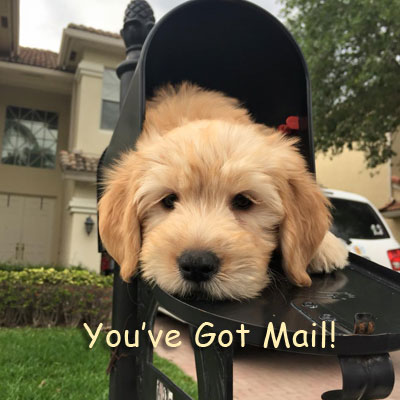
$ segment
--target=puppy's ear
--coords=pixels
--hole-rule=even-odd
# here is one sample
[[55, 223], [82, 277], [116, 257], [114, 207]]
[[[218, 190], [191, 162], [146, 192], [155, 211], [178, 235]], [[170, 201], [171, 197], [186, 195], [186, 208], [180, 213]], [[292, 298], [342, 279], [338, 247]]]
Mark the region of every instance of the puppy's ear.
[[280, 193], [282, 200], [284, 211], [284, 218], [280, 228], [280, 245], [283, 258], [283, 268], [289, 280], [297, 286], [310, 286], [312, 281], [307, 272], [307, 268], [329, 228], [331, 218], [330, 213], [328, 208], [329, 202], [320, 190], [315, 181], [313, 176], [306, 170], [306, 166], [304, 161], [296, 149], [292, 149], [290, 159], [286, 161], [292, 164], [287, 170], [287, 175], [284, 182], [281, 181], [281, 188]]
[[136, 273], [141, 244], [140, 225], [137, 213], [137, 206], [134, 200], [135, 194], [139, 186], [140, 170], [140, 165], [139, 161], [133, 152], [131, 152], [122, 157], [121, 161], [108, 172], [105, 181], [105, 191], [98, 205], [99, 221], [99, 231], [101, 239], [107, 251], [120, 266], [120, 274], [123, 280], [127, 281]]

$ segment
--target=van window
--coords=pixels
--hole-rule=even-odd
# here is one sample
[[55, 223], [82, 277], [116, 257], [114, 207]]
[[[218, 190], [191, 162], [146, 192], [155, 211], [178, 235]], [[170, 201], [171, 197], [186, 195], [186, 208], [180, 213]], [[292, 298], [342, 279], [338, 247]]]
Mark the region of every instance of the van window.
[[332, 232], [337, 236], [345, 240], [352, 238], [357, 239], [382, 239], [390, 237], [381, 220], [371, 206], [365, 203], [349, 200], [334, 198], [329, 198], [333, 206], [332, 212], [333, 220]]

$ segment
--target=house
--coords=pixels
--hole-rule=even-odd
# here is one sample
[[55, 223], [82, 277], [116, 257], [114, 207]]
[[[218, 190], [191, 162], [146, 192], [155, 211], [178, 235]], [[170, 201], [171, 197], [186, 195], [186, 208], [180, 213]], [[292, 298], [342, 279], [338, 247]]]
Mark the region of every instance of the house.
[[[119, 102], [119, 81], [115, 73], [116, 66], [125, 58], [125, 49], [120, 35], [71, 24], [64, 30], [59, 54], [44, 50], [20, 47], [18, 42], [19, 20], [19, 1], [0, 0], [0, 155], [0, 261], [8, 261], [28, 263], [53, 263], [67, 265], [82, 265], [99, 272], [100, 256], [97, 251], [96, 216], [96, 170], [98, 158], [109, 143], [118, 114]], [[90, 233], [86, 231], [92, 221], [95, 225]]]
[[[109, 142], [118, 116], [119, 100], [119, 81], [115, 73], [116, 66], [125, 58], [125, 48], [119, 34], [72, 24], [64, 29], [59, 53], [19, 46], [19, 2], [15, 0], [0, 0], [0, 251], [0, 262], [9, 261], [21, 263], [52, 263], [66, 265], [82, 265], [96, 271], [100, 269], [100, 256], [97, 251], [96, 190], [95, 186], [97, 161]], [[383, 165], [376, 170], [373, 177], [364, 169], [362, 153], [347, 151], [332, 158], [321, 155], [317, 157], [317, 176], [319, 183], [327, 187], [351, 191], [364, 195], [380, 208], [394, 197], [395, 189], [391, 182], [391, 164]], [[393, 211], [397, 203], [388, 206], [390, 225], [400, 240], [399, 211]]]

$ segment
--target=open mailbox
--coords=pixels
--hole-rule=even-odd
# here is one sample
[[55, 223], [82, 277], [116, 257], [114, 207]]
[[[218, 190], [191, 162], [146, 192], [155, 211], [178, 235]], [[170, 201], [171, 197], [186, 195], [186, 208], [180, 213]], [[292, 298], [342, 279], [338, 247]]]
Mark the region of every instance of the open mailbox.
[[143, 46], [133, 79], [128, 90], [115, 133], [106, 156], [108, 161], [124, 148], [131, 148], [139, 135], [145, 115], [145, 100], [151, 97], [155, 89], [167, 83], [193, 82], [202, 87], [220, 91], [241, 101], [250, 112], [256, 122], [275, 127], [285, 123], [288, 117], [298, 117], [300, 121], [299, 130], [294, 133], [301, 137], [301, 150], [308, 163], [310, 171], [315, 172], [312, 134], [310, 86], [307, 68], [299, 47], [286, 29], [278, 20], [261, 8], [247, 1], [223, 0], [203, 0], [187, 2], [173, 10], [161, 19], [150, 32]]
[[[132, 79], [120, 81], [124, 99], [118, 124], [100, 167], [110, 166], [125, 149], [133, 148], [141, 131], [146, 111], [146, 99], [150, 98], [156, 88], [166, 83], [193, 82], [203, 87], [221, 91], [240, 100], [249, 110], [257, 122], [276, 127], [285, 124], [288, 117], [296, 117], [299, 125], [292, 134], [300, 136], [300, 148], [311, 172], [315, 172], [311, 113], [311, 97], [309, 77], [302, 53], [291, 35], [281, 23], [266, 11], [244, 0], [192, 0], [167, 13], [150, 31], [144, 44]], [[262, 347], [267, 322], [273, 322], [278, 330], [281, 322], [285, 322], [290, 338], [299, 330], [306, 330], [310, 336], [316, 329], [317, 343], [321, 344], [322, 322], [335, 321], [335, 342], [324, 346], [295, 348], [296, 352], [339, 355], [343, 375], [343, 389], [324, 393], [323, 399], [378, 399], [387, 397], [393, 388], [394, 373], [388, 352], [400, 349], [400, 314], [397, 309], [400, 302], [400, 275], [351, 253], [349, 267], [329, 275], [314, 275], [311, 288], [295, 288], [283, 280], [278, 287], [265, 289], [261, 297], [245, 303], [190, 301], [174, 298], [157, 287], [151, 289], [138, 277], [130, 284], [123, 283], [116, 275], [114, 287], [113, 329], [135, 329], [145, 321], [152, 327], [158, 304], [195, 328], [205, 321], [213, 322], [216, 330], [229, 329], [234, 332], [243, 323], [251, 331], [247, 343]], [[156, 385], [162, 384], [174, 399], [190, 399], [151, 364], [151, 343], [133, 350], [122, 345], [115, 352], [116, 368], [112, 369], [110, 399], [156, 399]], [[195, 349], [200, 399], [232, 399], [232, 350], [214, 347]], [[131, 25], [134, 33], [147, 23], [138, 13], [125, 23], [125, 30]], [[139, 48], [127, 43], [128, 57], [134, 60]], [[129, 7], [143, 6], [143, 0], [135, 0]], [[128, 73], [125, 68], [120, 74]], [[282, 346], [282, 350], [291, 351]]]

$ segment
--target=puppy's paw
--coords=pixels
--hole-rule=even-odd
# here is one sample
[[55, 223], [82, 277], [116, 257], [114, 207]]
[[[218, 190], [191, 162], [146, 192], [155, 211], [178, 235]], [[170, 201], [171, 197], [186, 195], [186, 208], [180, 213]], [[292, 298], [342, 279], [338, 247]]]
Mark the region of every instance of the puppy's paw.
[[313, 273], [320, 273], [324, 272], [329, 273], [336, 269], [343, 269], [347, 265], [348, 251], [343, 241], [335, 236], [331, 232], [327, 232], [324, 238], [312, 260], [308, 268], [308, 272]]

